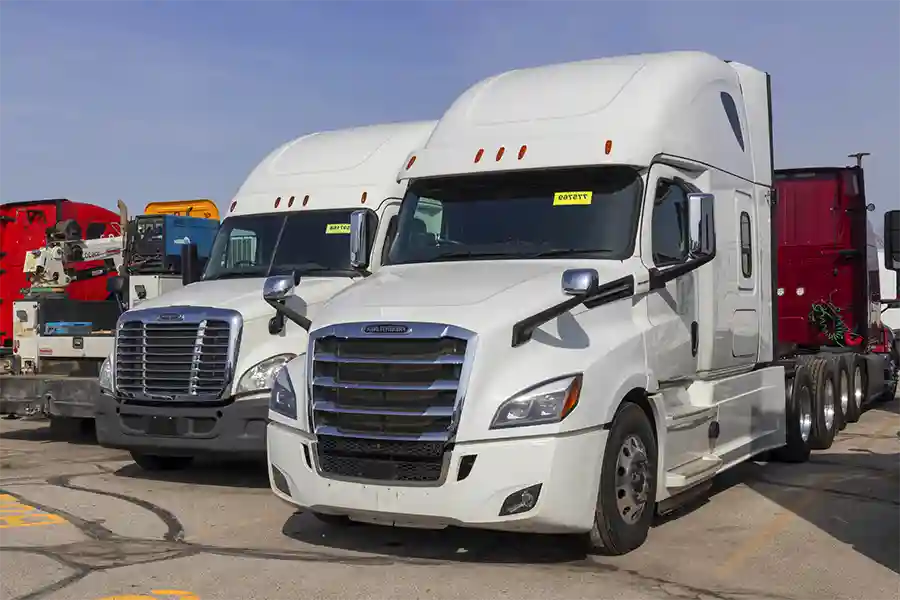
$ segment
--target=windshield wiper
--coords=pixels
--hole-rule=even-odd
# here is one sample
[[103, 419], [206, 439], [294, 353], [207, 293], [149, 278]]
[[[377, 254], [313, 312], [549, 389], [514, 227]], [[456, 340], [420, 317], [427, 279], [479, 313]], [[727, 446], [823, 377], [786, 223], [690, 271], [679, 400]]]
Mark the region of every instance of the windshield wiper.
[[587, 255], [597, 253], [606, 253], [610, 252], [610, 249], [606, 248], [584, 249], [576, 248], [556, 248], [520, 255], [518, 255], [524, 258], [552, 257], [556, 256], [576, 255]]
[[449, 251], [437, 254], [429, 259], [429, 262], [438, 262], [447, 260], [473, 258], [509, 258], [517, 256], [516, 254], [501, 252], [479, 252], [473, 251], [460, 250], [456, 251]]

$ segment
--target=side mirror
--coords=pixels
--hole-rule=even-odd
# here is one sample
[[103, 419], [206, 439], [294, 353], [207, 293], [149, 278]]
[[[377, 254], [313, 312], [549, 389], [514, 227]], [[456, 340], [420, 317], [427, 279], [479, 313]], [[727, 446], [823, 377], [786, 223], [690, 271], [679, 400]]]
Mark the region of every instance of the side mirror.
[[262, 295], [264, 300], [275, 309], [276, 315], [270, 320], [268, 328], [270, 334], [275, 335], [280, 334], [284, 328], [285, 318], [289, 319], [307, 331], [311, 328], [311, 320], [287, 304], [293, 301], [295, 304], [301, 300], [294, 295], [295, 285], [295, 275], [280, 275], [267, 277], [264, 282]]
[[368, 267], [368, 257], [367, 248], [368, 234], [367, 230], [368, 224], [366, 211], [362, 210], [358, 210], [351, 213], [350, 222], [350, 264], [353, 269], [364, 269]]
[[900, 271], [900, 210], [894, 210], [885, 212], [884, 223], [884, 265], [887, 270]]
[[594, 269], [580, 268], [582, 269], [568, 269], [562, 274], [561, 286], [564, 293], [571, 296], [590, 296], [595, 293], [599, 287], [599, 273]]
[[181, 252], [182, 284], [186, 286], [199, 280], [200, 279], [198, 249], [196, 243], [181, 243]]
[[290, 275], [269, 276], [264, 282], [263, 293], [264, 300], [269, 303], [282, 301], [294, 294], [294, 277]]
[[126, 287], [126, 281], [124, 277], [119, 275], [108, 277], [106, 284], [107, 291], [113, 294], [120, 295], [123, 293]]
[[713, 194], [701, 193], [692, 193], [688, 195], [688, 207], [689, 239], [690, 247], [689, 254], [691, 259], [704, 258], [715, 254], [716, 246], [716, 241], [714, 217], [714, 204], [715, 198]]

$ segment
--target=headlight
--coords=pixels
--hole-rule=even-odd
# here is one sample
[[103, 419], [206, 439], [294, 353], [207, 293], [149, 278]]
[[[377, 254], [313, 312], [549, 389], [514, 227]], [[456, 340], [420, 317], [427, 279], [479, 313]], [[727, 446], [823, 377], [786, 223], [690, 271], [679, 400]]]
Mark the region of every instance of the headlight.
[[112, 371], [110, 358], [108, 357], [102, 362], [99, 372], [99, 385], [102, 391], [112, 393]]
[[582, 376], [579, 374], [574, 376], [568, 376], [547, 382], [523, 391], [506, 400], [499, 408], [494, 417], [490, 428], [494, 429], [552, 423], [558, 422], [565, 418], [576, 406], [580, 395]]
[[274, 380], [276, 376], [286, 363], [297, 356], [294, 354], [281, 354], [267, 359], [253, 366], [244, 373], [239, 381], [236, 392], [238, 394], [243, 393], [268, 390], [272, 389]]
[[296, 398], [287, 369], [281, 369], [275, 378], [270, 396], [269, 409], [292, 419], [297, 419], [297, 413]]

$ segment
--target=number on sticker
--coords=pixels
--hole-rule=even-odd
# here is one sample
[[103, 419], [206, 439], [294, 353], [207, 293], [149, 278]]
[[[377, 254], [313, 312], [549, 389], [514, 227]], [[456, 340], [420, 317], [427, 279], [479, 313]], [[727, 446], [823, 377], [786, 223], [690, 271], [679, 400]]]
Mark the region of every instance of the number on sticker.
[[327, 224], [325, 234], [350, 234], [350, 224]]
[[573, 192], [558, 192], [554, 194], [553, 206], [576, 205], [590, 205], [592, 200], [592, 191], [575, 191]]

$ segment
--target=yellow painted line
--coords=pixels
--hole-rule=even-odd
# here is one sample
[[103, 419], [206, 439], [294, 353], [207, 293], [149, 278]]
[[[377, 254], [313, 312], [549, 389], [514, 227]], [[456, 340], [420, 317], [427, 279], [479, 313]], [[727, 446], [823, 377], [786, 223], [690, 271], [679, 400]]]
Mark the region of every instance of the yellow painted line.
[[[793, 505], [793, 509], [788, 509], [774, 518], [753, 537], [742, 544], [723, 562], [717, 570], [717, 574], [721, 577], [726, 577], [753, 555], [758, 554], [760, 550], [772, 542], [796, 517], [796, 513], [807, 508], [819, 499], [816, 490], [809, 489], [803, 492], [798, 503]], [[885, 435], [898, 426], [894, 421], [875, 432], [876, 439], [870, 439], [860, 445], [862, 449], [866, 449], [878, 441], [877, 436]]]
[[162, 589], [150, 591], [152, 595], [136, 595], [130, 594], [124, 595], [106, 596], [97, 600], [168, 600], [171, 598], [176, 598], [182, 600], [199, 600], [199, 596], [192, 592], [181, 590], [175, 590]]
[[12, 496], [7, 494], [0, 494], [0, 529], [60, 524], [68, 522], [59, 515], [46, 512], [20, 502]]

